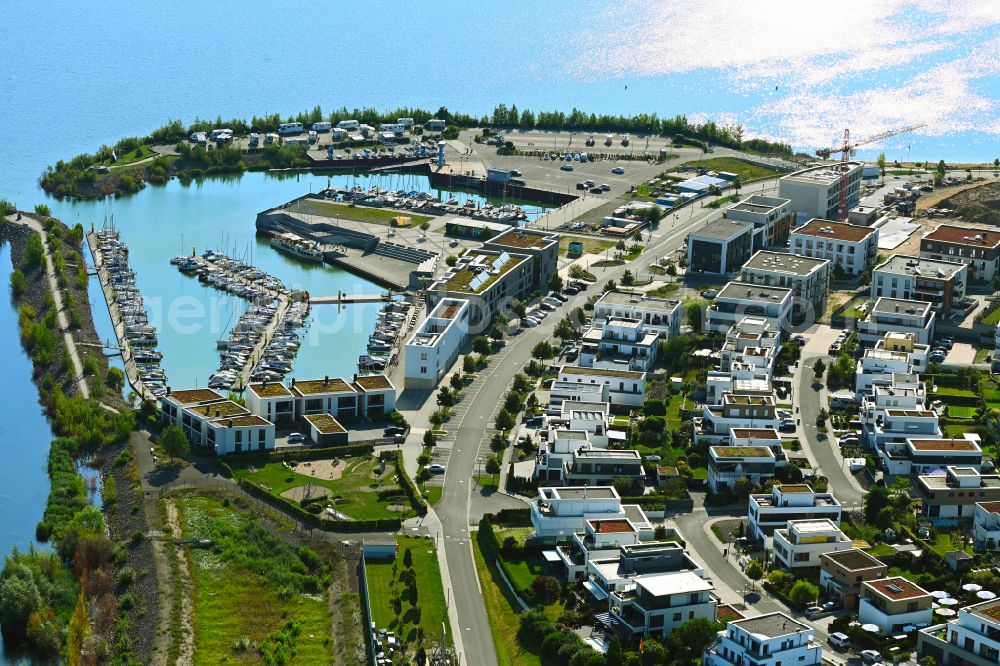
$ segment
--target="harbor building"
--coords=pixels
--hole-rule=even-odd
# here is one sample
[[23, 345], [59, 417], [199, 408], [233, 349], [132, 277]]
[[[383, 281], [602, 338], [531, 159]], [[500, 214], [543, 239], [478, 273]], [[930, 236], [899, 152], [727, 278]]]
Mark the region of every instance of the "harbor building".
[[429, 302], [433, 305], [444, 299], [465, 300], [469, 302], [469, 334], [474, 334], [486, 329], [497, 313], [503, 311], [515, 299], [526, 301], [535, 289], [533, 263], [531, 256], [491, 250], [466, 250], [459, 258], [455, 266], [449, 268], [447, 272], [427, 289]]
[[723, 218], [708, 223], [700, 229], [690, 234], [687, 241], [687, 251], [688, 271], [715, 274], [726, 274], [738, 270], [751, 255], [753, 248], [753, 225], [749, 223], [729, 221]]
[[773, 551], [775, 563], [788, 569], [815, 567], [821, 564], [820, 557], [825, 554], [848, 550], [853, 547], [853, 541], [842, 532], [839, 527], [828, 519], [807, 519], [803, 520], [789, 520], [785, 527], [776, 529], [773, 534]]
[[937, 314], [942, 317], [949, 317], [955, 312], [963, 312], [966, 306], [965, 298], [967, 282], [968, 265], [960, 262], [928, 259], [904, 255], [895, 255], [873, 269], [871, 284], [871, 298], [876, 299], [884, 296], [889, 298], [920, 301], [930, 303]]
[[601, 327], [609, 318], [621, 318], [641, 321], [644, 329], [655, 331], [664, 341], [680, 333], [681, 302], [677, 300], [654, 297], [643, 294], [633, 294], [614, 291], [607, 291], [595, 302], [592, 322]]
[[838, 219], [841, 183], [842, 177], [847, 179], [846, 205], [845, 212], [857, 206], [860, 200], [863, 163], [859, 161], [849, 161], [845, 174], [840, 164], [818, 164], [778, 178], [778, 197], [790, 200], [791, 209], [799, 219], [821, 218], [825, 220]]
[[814, 218], [804, 225], [793, 230], [790, 235], [790, 248], [792, 253], [801, 256], [829, 260], [833, 267], [839, 266], [845, 273], [852, 275], [860, 275], [877, 259], [879, 232], [877, 228], [864, 227], [832, 221], [828, 219]]
[[995, 229], [988, 229], [942, 224], [922, 238], [920, 244], [920, 257], [925, 259], [963, 263], [968, 265], [968, 278], [973, 281], [991, 283], [1000, 272], [1000, 232]]
[[703, 666], [778, 666], [782, 664], [801, 666], [820, 666], [822, 662], [822, 646], [814, 640], [814, 628], [783, 613], [778, 612], [729, 622], [725, 630], [720, 632], [717, 639], [704, 650]]
[[252, 413], [244, 407], [223, 397], [211, 389], [194, 389], [190, 390], [170, 391], [160, 398], [162, 419], [165, 423], [177, 425], [183, 431], [191, 445], [210, 449], [218, 455], [256, 451], [274, 450], [275, 445], [275, 428], [272, 422]]
[[771, 537], [775, 529], [783, 527], [791, 520], [820, 519], [830, 519], [835, 525], [840, 523], [842, 507], [833, 495], [828, 493], [816, 493], [808, 484], [783, 484], [773, 486], [769, 494], [750, 494], [749, 499], [747, 536], [769, 548]]
[[558, 271], [559, 236], [555, 234], [514, 227], [487, 240], [482, 249], [500, 252], [508, 252], [514, 255], [526, 255], [531, 258], [532, 279], [537, 289], [544, 293], [551, 275]]
[[803, 256], [781, 252], [762, 250], [755, 253], [742, 268], [741, 279], [744, 283], [774, 287], [790, 288], [792, 292], [792, 321], [801, 321], [810, 314], [815, 318], [824, 313], [828, 297], [831, 268], [831, 263], [828, 259]]
[[933, 305], [929, 302], [888, 298], [883, 296], [876, 301], [863, 320], [856, 322], [857, 334], [860, 341], [872, 344], [883, 338], [889, 333], [912, 334], [917, 345], [929, 345], [933, 339], [936, 323], [936, 316]]
[[932, 606], [934, 599], [927, 591], [903, 577], [898, 576], [889, 578], [862, 582], [861, 595], [858, 613], [858, 621], [863, 624], [876, 624], [884, 634], [894, 634], [908, 626], [925, 626], [931, 624], [933, 611]]
[[430, 313], [406, 343], [403, 350], [404, 376], [404, 389], [434, 389], [458, 359], [463, 345], [468, 337], [469, 301], [462, 299], [442, 298], [433, 308]]
[[796, 215], [791, 208], [791, 201], [787, 199], [756, 194], [748, 197], [729, 207], [725, 213], [728, 220], [753, 224], [753, 250], [758, 251], [768, 247], [777, 247], [786, 245]]
[[772, 330], [777, 332], [789, 330], [791, 325], [792, 301], [792, 291], [788, 288], [757, 285], [736, 281], [726, 284], [707, 308], [707, 330], [711, 332], [726, 333], [736, 324], [747, 316], [766, 319]]
[[830, 600], [839, 601], [844, 611], [856, 611], [860, 602], [861, 583], [884, 578], [888, 575], [888, 566], [861, 549], [850, 549], [820, 554], [820, 571], [819, 588]]
[[938, 624], [920, 629], [917, 635], [917, 653], [922, 663], [928, 663], [925, 659], [929, 657], [942, 666], [994, 666], [1000, 662], [1000, 599], [992, 599], [959, 609], [956, 618], [942, 624]]

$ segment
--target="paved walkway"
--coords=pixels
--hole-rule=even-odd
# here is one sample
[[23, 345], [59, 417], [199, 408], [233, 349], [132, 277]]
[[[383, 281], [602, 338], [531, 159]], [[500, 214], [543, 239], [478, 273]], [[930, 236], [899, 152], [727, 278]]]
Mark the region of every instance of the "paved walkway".
[[7, 220], [14, 223], [19, 223], [31, 229], [40, 235], [45, 253], [45, 268], [50, 290], [55, 304], [59, 329], [63, 333], [64, 342], [72, 363], [76, 382], [80, 393], [85, 398], [90, 398], [90, 391], [85, 378], [79, 351], [68, 324], [68, 320], [63, 305], [62, 293], [58, 285], [53, 261], [48, 245], [47, 234], [43, 225], [38, 219], [23, 213], [20, 221], [16, 221], [16, 216], [8, 216]]

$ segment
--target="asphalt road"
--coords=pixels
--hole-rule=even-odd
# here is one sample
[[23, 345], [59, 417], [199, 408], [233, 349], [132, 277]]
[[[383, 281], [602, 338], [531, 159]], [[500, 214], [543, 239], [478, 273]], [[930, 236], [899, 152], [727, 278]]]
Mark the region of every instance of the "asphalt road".
[[[488, 447], [488, 437], [485, 431], [492, 427], [494, 417], [513, 378], [530, 360], [532, 347], [542, 340], [552, 340], [554, 327], [566, 311], [582, 306], [588, 297], [599, 293], [606, 281], [612, 279], [619, 281], [625, 270], [631, 270], [634, 274], [650, 262], [657, 253], [661, 255], [680, 245], [686, 235], [712, 217], [721, 215], [721, 211], [698, 206], [691, 212], [683, 211], [675, 222], [671, 216], [663, 219], [641, 257], [631, 262], [602, 272], [597, 283], [573, 298], [537, 327], [528, 329], [509, 341], [502, 360], [494, 359], [486, 371], [486, 380], [480, 383], [475, 394], [466, 396], [467, 411], [457, 426], [455, 442], [451, 451], [442, 498], [435, 509], [442, 523], [445, 553], [452, 589], [457, 590], [454, 601], [460, 625], [453, 630], [462, 633], [464, 654], [460, 663], [478, 666], [492, 666], [498, 663], [481, 592], [462, 593], [463, 590], [478, 591], [479, 585], [470, 540], [470, 527], [471, 482], [481, 447]], [[755, 184], [742, 190], [747, 195], [762, 186]]]

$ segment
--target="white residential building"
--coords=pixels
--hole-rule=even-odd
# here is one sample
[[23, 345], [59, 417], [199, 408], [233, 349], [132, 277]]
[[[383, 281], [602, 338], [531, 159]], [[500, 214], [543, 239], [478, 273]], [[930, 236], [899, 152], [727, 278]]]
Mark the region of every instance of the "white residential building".
[[645, 330], [656, 332], [664, 340], [679, 334], [682, 311], [680, 300], [651, 297], [644, 294], [632, 294], [613, 291], [606, 291], [594, 304], [593, 321], [595, 325], [602, 326], [607, 319], [614, 318], [631, 319], [641, 321]]
[[822, 662], [822, 646], [813, 639], [814, 628], [783, 613], [772, 613], [729, 622], [725, 630], [719, 633], [717, 640], [706, 648], [703, 659], [704, 666], [819, 666]]
[[947, 519], [947, 524], [954, 524], [952, 519], [972, 518], [975, 511], [975, 505], [980, 502], [1000, 502], [1000, 474], [983, 474], [973, 467], [955, 466], [950, 465], [945, 468], [945, 475], [935, 474], [918, 476], [916, 484], [916, 496], [920, 501], [922, 515], [933, 520], [938, 518]]
[[633, 638], [664, 638], [675, 628], [692, 619], [703, 618], [715, 622], [718, 599], [713, 593], [714, 585], [692, 570], [669, 573], [639, 575], [633, 578], [631, 587], [611, 593], [609, 600], [609, 617], [612, 627], [621, 630]]
[[721, 405], [704, 405], [702, 415], [693, 419], [693, 435], [696, 441], [720, 442], [729, 440], [731, 428], [777, 428], [780, 421], [776, 413], [776, 403], [773, 393], [766, 395], [723, 393]]
[[977, 441], [978, 435], [968, 434], [962, 438], [933, 439], [909, 438], [902, 443], [894, 442], [885, 444], [883, 449], [878, 451], [886, 474], [907, 476], [913, 474], [920, 475], [929, 474], [937, 470], [943, 470], [950, 465], [958, 465], [979, 470], [981, 466], [983, 453]]
[[564, 401], [561, 407], [561, 420], [569, 430], [587, 432], [591, 446], [598, 448], [606, 448], [608, 444], [608, 438], [610, 414], [610, 404], [603, 401]]
[[832, 264], [829, 259], [803, 256], [787, 253], [762, 250], [754, 254], [743, 267], [740, 279], [746, 283], [778, 287], [786, 287], [792, 289], [793, 317], [797, 322], [809, 316], [813, 319], [818, 318], [825, 311], [829, 290], [829, 283]]
[[839, 527], [828, 519], [789, 520], [786, 527], [776, 529], [773, 534], [773, 551], [775, 563], [789, 569], [820, 566], [820, 555], [853, 548], [853, 541], [842, 532]]
[[548, 541], [562, 540], [577, 532], [583, 531], [587, 520], [625, 518], [631, 521], [641, 538], [652, 538], [653, 528], [643, 510], [637, 505], [623, 505], [617, 492], [612, 486], [596, 487], [543, 487], [538, 489], [538, 498], [531, 504], [531, 520], [538, 538]]
[[588, 431], [562, 428], [548, 430], [547, 440], [541, 442], [534, 469], [533, 475], [540, 485], [568, 485], [563, 483], [566, 464], [572, 460], [575, 451], [593, 446]]
[[275, 426], [269, 420], [253, 414], [249, 410], [209, 389], [170, 391], [161, 398], [162, 421], [180, 426], [191, 445], [210, 449], [219, 455], [271, 450], [275, 449]]
[[463, 343], [467, 340], [470, 311], [469, 301], [462, 299], [442, 298], [435, 306], [404, 346], [404, 386], [409, 389], [434, 389], [458, 359]]
[[570, 460], [564, 463], [563, 479], [566, 486], [599, 486], [613, 484], [617, 478], [630, 478], [641, 491], [646, 476], [641, 457], [637, 451], [629, 449], [624, 450], [588, 448], [581, 447], [573, 451]]
[[726, 218], [733, 221], [749, 223], [753, 225], [753, 249], [758, 250], [768, 247], [784, 246], [787, 242], [790, 231], [796, 215], [791, 207], [791, 200], [757, 194], [744, 198], [744, 199], [726, 209]]
[[936, 321], [936, 315], [931, 304], [919, 301], [893, 299], [881, 296], [869, 311], [864, 319], [856, 323], [858, 339], [871, 344], [882, 338], [888, 333], [913, 333], [917, 344], [928, 345], [933, 340]]
[[605, 399], [613, 405], [640, 407], [644, 400], [646, 389], [646, 373], [627, 370], [592, 368], [566, 365], [562, 367], [557, 378], [559, 382], [566, 382], [579, 384], [602, 385], [607, 387], [607, 394]]
[[860, 624], [876, 624], [884, 634], [894, 634], [908, 626], [925, 626], [931, 624], [933, 611], [932, 606], [934, 599], [929, 593], [905, 578], [897, 576], [889, 578], [867, 581], [862, 583], [858, 617]]
[[283, 384], [277, 382], [249, 383], [246, 395], [246, 406], [252, 413], [277, 424], [288, 424], [297, 418], [295, 397]]
[[557, 381], [552, 382], [549, 402], [551, 407], [558, 407], [571, 402], [608, 402], [608, 384], [585, 384], [572, 381]]
[[725, 333], [741, 320], [748, 316], [767, 320], [770, 327], [776, 332], [789, 330], [791, 325], [792, 299], [792, 291], [787, 288], [762, 286], [741, 282], [729, 282], [722, 289], [707, 309], [707, 331]]
[[640, 576], [650, 577], [657, 574], [668, 574], [688, 571], [704, 578], [704, 569], [692, 559], [677, 541], [654, 541], [638, 542], [622, 544], [614, 554], [590, 558], [586, 567], [586, 575], [590, 582], [583, 585], [599, 600], [603, 600], [615, 592], [626, 592], [634, 588], [634, 579]]
[[776, 461], [773, 451], [767, 446], [711, 446], [709, 450], [708, 473], [708, 486], [714, 494], [727, 488], [732, 489], [739, 478], [748, 478], [754, 485], [774, 477]]
[[877, 228], [864, 227], [836, 222], [826, 219], [812, 219], [806, 224], [793, 230], [790, 237], [790, 246], [792, 254], [830, 260], [832, 268], [838, 266], [848, 274], [859, 275], [872, 265], [877, 256], [879, 232]]
[[719, 371], [726, 372], [742, 373], [747, 371], [751, 373], [750, 378], [770, 380], [775, 359], [780, 351], [780, 332], [772, 328], [768, 320], [757, 317], [744, 317], [727, 331], [725, 341], [720, 351], [719, 364]]
[[842, 507], [833, 495], [828, 493], [816, 493], [807, 484], [784, 484], [773, 486], [769, 494], [751, 494], [749, 498], [747, 536], [769, 548], [770, 540], [774, 530], [783, 527], [791, 520], [818, 519], [828, 519], [838, 525], [841, 519]]
[[[876, 406], [861, 415], [863, 433], [869, 445], [880, 451], [893, 443], [905, 443], [908, 438], [931, 439], [938, 439], [943, 436], [939, 424], [939, 415], [934, 411], [922, 409], [904, 409]], [[893, 396], [885, 396], [886, 400]]]
[[872, 270], [871, 293], [873, 300], [882, 297], [920, 301], [930, 303], [936, 313], [943, 317], [949, 317], [952, 313], [964, 311], [966, 288], [968, 280], [968, 265], [960, 262], [930, 259], [904, 255], [894, 255]]
[[873, 348], [866, 349], [862, 358], [858, 360], [856, 366], [855, 393], [859, 400], [869, 394], [872, 386], [892, 386], [894, 377], [901, 375], [913, 375], [926, 370], [929, 346], [915, 343], [915, 334], [887, 333], [885, 337], [877, 342]]
[[1000, 502], [977, 502], [973, 514], [973, 538], [977, 548], [982, 550], [995, 551], [1000, 545]]
[[847, 192], [845, 213], [856, 206], [860, 200], [861, 183], [864, 164], [859, 161], [849, 161], [846, 173], [842, 171], [841, 164], [817, 164], [779, 178], [778, 196], [791, 200], [791, 210], [795, 212], [799, 219], [821, 218], [830, 219], [839, 219], [839, 202], [842, 177], [847, 179]]
[[774, 396], [774, 391], [770, 382], [767, 378], [759, 378], [756, 370], [752, 367], [737, 365], [727, 371], [711, 370], [707, 373], [706, 384], [706, 397], [703, 404], [716, 407], [721, 407], [724, 395], [728, 393], [739, 395], [768, 396]]
[[640, 320], [613, 317], [606, 319], [602, 327], [591, 327], [582, 334], [578, 363], [581, 367], [611, 370], [626, 369], [639, 372], [645, 372], [651, 369], [657, 358], [660, 339], [656, 332], [646, 330]]
[[958, 609], [957, 617], [944, 624], [933, 625], [920, 630], [918, 634], [917, 654], [922, 662], [929, 656], [942, 666], [994, 666], [1000, 662], [1000, 599], [993, 599]]
[[573, 582], [587, 579], [587, 566], [591, 559], [617, 558], [620, 546], [639, 543], [639, 535], [634, 525], [627, 518], [587, 519], [584, 524], [584, 531], [573, 533], [568, 544], [557, 545], [556, 550], [564, 567], [567, 580]]

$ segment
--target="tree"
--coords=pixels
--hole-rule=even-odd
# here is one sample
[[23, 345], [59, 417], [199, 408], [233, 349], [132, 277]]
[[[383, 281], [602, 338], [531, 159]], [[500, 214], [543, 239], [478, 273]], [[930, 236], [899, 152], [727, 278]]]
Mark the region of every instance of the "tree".
[[543, 360], [551, 358], [555, 355], [555, 351], [552, 346], [548, 341], [543, 340], [537, 343], [532, 349], [531, 353], [534, 359]]
[[667, 645], [672, 655], [676, 655], [670, 662], [680, 664], [690, 664], [692, 659], [700, 657], [707, 646], [716, 639], [718, 632], [722, 629], [723, 625], [704, 618], [694, 618], [687, 621], [674, 629], [667, 637]]
[[557, 272], [553, 272], [550, 276], [548, 280], [548, 287], [551, 291], [558, 292], [562, 290], [563, 286], [563, 281]]
[[109, 367], [106, 376], [106, 383], [108, 387], [117, 392], [121, 391], [124, 385], [124, 374], [122, 370], [116, 367]]
[[460, 391], [464, 386], [464, 381], [461, 372], [454, 372], [451, 376], [449, 381], [451, 388], [455, 391]]
[[700, 333], [702, 330], [703, 312], [701, 304], [697, 303], [692, 303], [687, 306], [685, 311], [687, 323], [695, 333]]
[[425, 431], [422, 439], [423, 445], [426, 448], [434, 447], [436, 444], [437, 438], [433, 431], [429, 429]]
[[633, 493], [633, 488], [635, 484], [632, 478], [625, 476], [619, 476], [613, 480], [613, 486], [620, 496], [631, 496]]
[[660, 524], [655, 527], [654, 532], [654, 539], [661, 541], [667, 539], [667, 529], [665, 525]]
[[944, 160], [939, 160], [934, 173], [934, 181], [935, 185], [940, 185], [946, 176], [947, 170]]
[[495, 455], [487, 457], [485, 468], [486, 473], [494, 477], [501, 472], [501, 463], [499, 457]]
[[817, 599], [819, 594], [819, 588], [806, 580], [798, 580], [791, 588], [788, 593], [790, 601], [797, 606], [804, 608]]
[[480, 335], [473, 339], [472, 347], [474, 352], [481, 355], [488, 355], [492, 350], [492, 348], [489, 340], [486, 336]]
[[532, 584], [532, 591], [535, 599], [542, 603], [546, 603], [554, 600], [558, 598], [561, 588], [558, 581], [554, 577], [545, 575], [536, 576]]
[[458, 263], [458, 257], [455, 255], [448, 255], [445, 260], [448, 267], [453, 267]]
[[864, 509], [865, 523], [874, 524], [879, 513], [890, 504], [890, 494], [888, 489], [883, 485], [873, 485], [864, 496]]
[[159, 444], [167, 455], [172, 458], [182, 457], [191, 448], [187, 436], [181, 428], [175, 424], [169, 424], [161, 433], [159, 439]]
[[12, 295], [15, 299], [20, 297], [24, 293], [26, 286], [26, 279], [24, 273], [19, 269], [15, 268], [10, 275], [10, 287]]
[[515, 299], [510, 306], [511, 310], [519, 319], [523, 320], [526, 316], [527, 310], [525, 303], [518, 299]]
[[749, 579], [750, 578], [753, 583], [761, 579], [764, 573], [763, 565], [760, 560], [754, 559], [746, 565], [745, 573]]
[[557, 325], [554, 332], [555, 337], [564, 342], [575, 337], [575, 331], [567, 316], [567, 318], [561, 320]]
[[631, 286], [635, 284], [635, 278], [633, 274], [630, 270], [626, 269], [623, 274], [621, 279], [622, 285], [627, 286]]
[[514, 414], [520, 411], [522, 404], [521, 396], [516, 391], [511, 391], [507, 393], [504, 402], [504, 409]]
[[508, 411], [503, 409], [496, 415], [495, 425], [498, 430], [504, 431], [508, 431], [514, 427], [515, 423], [515, 416]]
[[403, 560], [403, 564], [406, 569], [411, 569], [413, 564], [412, 557], [412, 553], [410, 548], [406, 548], [404, 552]]
[[880, 153], [876, 161], [878, 168], [879, 166], [881, 177], [884, 179], [886, 171], [886, 157], [884, 151]]
[[826, 369], [826, 365], [822, 359], [817, 359], [813, 367], [815, 378], [819, 382], [821, 380]]
[[475, 373], [478, 368], [478, 363], [475, 355], [471, 354], [467, 354], [463, 359], [463, 372], [467, 374]]

